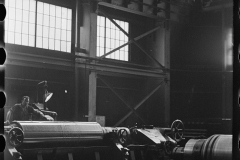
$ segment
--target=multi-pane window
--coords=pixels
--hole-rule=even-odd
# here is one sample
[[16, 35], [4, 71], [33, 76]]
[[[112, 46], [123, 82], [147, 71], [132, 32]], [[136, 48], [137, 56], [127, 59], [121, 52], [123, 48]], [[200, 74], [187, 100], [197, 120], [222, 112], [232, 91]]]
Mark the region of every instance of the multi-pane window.
[[35, 17], [36, 1], [32, 0], [7, 0], [5, 1], [5, 5], [7, 12], [5, 22], [5, 42], [8, 43], [30, 46], [34, 47], [35, 41]]
[[36, 47], [48, 49], [57, 50], [66, 52], [70, 52], [71, 50], [71, 26], [72, 10], [67, 8], [53, 5], [50, 5], [47, 3], [38, 2], [37, 7], [37, 36]]
[[7, 16], [5, 22], [5, 42], [10, 43], [35, 47], [66, 52], [71, 52], [71, 42], [72, 14], [72, 10], [67, 8], [54, 5], [34, 0], [6, 0], [5, 3], [7, 11]]
[[[101, 56], [118, 47], [128, 42], [128, 37], [116, 26], [110, 20], [105, 17], [101, 16], [98, 16], [97, 21], [97, 56]], [[106, 58], [114, 59], [119, 60], [128, 61], [129, 57], [128, 44], [120, 49], [106, 56]], [[129, 24], [130, 23], [118, 20], [117, 20], [114, 21], [123, 29], [128, 33], [129, 31]]]

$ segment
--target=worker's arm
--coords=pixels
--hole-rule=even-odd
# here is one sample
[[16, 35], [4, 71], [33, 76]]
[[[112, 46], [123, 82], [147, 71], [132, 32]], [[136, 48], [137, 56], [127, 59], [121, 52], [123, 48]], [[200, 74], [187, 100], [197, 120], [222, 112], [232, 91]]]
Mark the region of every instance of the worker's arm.
[[33, 109], [32, 107], [32, 112], [33, 116], [35, 116], [38, 120], [49, 121], [53, 121], [53, 118], [49, 116], [44, 115], [42, 112], [36, 109]]

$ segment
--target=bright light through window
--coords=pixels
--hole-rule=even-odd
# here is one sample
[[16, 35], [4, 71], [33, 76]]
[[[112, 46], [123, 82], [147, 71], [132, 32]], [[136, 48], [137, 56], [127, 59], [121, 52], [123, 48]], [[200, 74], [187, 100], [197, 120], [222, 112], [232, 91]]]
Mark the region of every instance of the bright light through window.
[[71, 52], [71, 28], [72, 10], [67, 8], [53, 5], [47, 3], [39, 2], [37, 4], [37, 36], [36, 47], [67, 52]]
[[36, 1], [34, 0], [7, 0], [5, 1], [5, 5], [7, 12], [5, 22], [5, 41], [6, 43], [10, 43], [28, 46], [34, 47], [35, 41], [35, 17]]
[[[128, 37], [121, 31], [120, 31], [118, 27], [117, 27], [108, 19], [106, 17], [98, 16], [97, 21], [97, 56], [101, 56], [118, 47], [128, 42]], [[107, 56], [105, 57], [107, 58], [119, 60], [128, 61], [129, 52], [128, 51], [128, 44], [127, 46], [123, 47]], [[116, 23], [128, 33], [129, 31], [129, 23], [123, 21], [117, 20], [115, 20]]]
[[72, 9], [67, 8], [54, 5], [33, 0], [6, 0], [5, 3], [7, 13], [5, 21], [5, 42], [15, 44], [28, 46], [41, 48], [66, 52], [71, 52], [71, 43], [72, 13]]

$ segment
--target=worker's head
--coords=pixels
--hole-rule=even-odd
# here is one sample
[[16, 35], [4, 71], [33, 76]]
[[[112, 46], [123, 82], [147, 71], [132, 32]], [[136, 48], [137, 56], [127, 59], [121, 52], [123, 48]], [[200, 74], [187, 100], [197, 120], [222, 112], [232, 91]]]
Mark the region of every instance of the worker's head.
[[30, 98], [28, 96], [23, 96], [22, 99], [21, 103], [23, 107], [24, 105], [24, 107], [28, 105], [29, 103]]

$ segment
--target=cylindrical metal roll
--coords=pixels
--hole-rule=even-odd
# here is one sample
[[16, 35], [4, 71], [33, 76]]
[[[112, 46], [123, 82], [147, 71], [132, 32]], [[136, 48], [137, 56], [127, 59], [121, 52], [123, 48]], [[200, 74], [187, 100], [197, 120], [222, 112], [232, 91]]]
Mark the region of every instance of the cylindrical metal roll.
[[184, 160], [198, 160], [200, 159], [200, 155], [202, 146], [206, 139], [190, 139], [187, 143], [184, 148]]
[[203, 147], [201, 151], [201, 156], [203, 160], [232, 160], [232, 135], [213, 135], [205, 141]]
[[23, 143], [27, 143], [46, 142], [58, 142], [62, 141], [69, 142], [90, 141], [99, 140], [103, 139], [103, 131], [99, 123], [93, 122], [43, 122], [39, 122], [35, 121], [31, 122], [25, 122], [17, 121], [12, 124], [10, 124], [14, 127], [18, 127], [22, 130], [24, 134], [24, 138]]
[[232, 135], [220, 135], [217, 139], [214, 144], [212, 153], [211, 160], [232, 160]]

